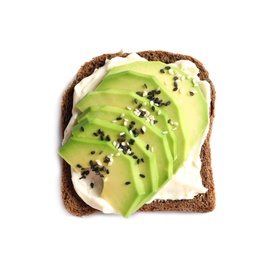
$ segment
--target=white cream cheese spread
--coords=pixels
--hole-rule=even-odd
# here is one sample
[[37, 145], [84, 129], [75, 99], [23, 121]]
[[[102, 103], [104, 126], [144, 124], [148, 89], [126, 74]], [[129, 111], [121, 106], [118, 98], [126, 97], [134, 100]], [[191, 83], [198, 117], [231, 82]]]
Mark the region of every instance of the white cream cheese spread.
[[[208, 190], [203, 186], [200, 174], [201, 165], [200, 154], [201, 148], [207, 134], [209, 125], [193, 148], [188, 158], [183, 165], [167, 184], [158, 192], [150, 202], [154, 200], [172, 200], [191, 199], [198, 194], [204, 193]], [[96, 88], [104, 77], [113, 67], [130, 63], [136, 61], [148, 61], [135, 53], [132, 53], [125, 58], [117, 57], [106, 61], [104, 66], [93, 72], [93, 74], [85, 78], [75, 86], [74, 92], [72, 116], [64, 134], [63, 144], [67, 141], [71, 134], [71, 130], [75, 123], [80, 112], [77, 110], [76, 105], [86, 94]], [[71, 166], [72, 181], [76, 192], [85, 203], [105, 213], [117, 213], [115, 209], [105, 200], [100, 196], [103, 186], [102, 179], [94, 174], [89, 174], [85, 179], [81, 178], [81, 173], [75, 171]], [[180, 60], [170, 65], [178, 67], [188, 74], [196, 79], [208, 104], [210, 104], [210, 84], [206, 81], [201, 81], [198, 77], [199, 70], [193, 62], [186, 60]], [[90, 186], [90, 182], [96, 183], [92, 189]]]

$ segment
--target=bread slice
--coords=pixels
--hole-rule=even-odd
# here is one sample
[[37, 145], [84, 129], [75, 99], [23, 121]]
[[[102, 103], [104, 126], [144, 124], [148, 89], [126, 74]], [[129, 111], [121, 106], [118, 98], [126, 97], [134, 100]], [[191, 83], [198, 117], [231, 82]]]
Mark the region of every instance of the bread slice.
[[[189, 200], [179, 200], [155, 201], [149, 204], [146, 204], [139, 209], [139, 211], [173, 211], [196, 212], [211, 212], [215, 207], [215, 192], [212, 168], [211, 165], [211, 158], [210, 139], [215, 111], [215, 100], [216, 94], [214, 86], [209, 77], [209, 74], [201, 62], [190, 56], [163, 51], [144, 51], [136, 53], [139, 55], [148, 60], [153, 61], [157, 60], [166, 63], [172, 63], [178, 60], [189, 60], [195, 63], [200, 71], [199, 75], [198, 75], [201, 80], [209, 81], [211, 88], [210, 120], [209, 131], [205, 141], [202, 147], [200, 156], [202, 164], [201, 169], [201, 174], [203, 185], [209, 190], [204, 194], [200, 194]], [[94, 58], [90, 61], [85, 63], [79, 70], [74, 80], [66, 90], [62, 98], [61, 107], [61, 126], [62, 136], [72, 114], [73, 94], [75, 85], [79, 83], [84, 78], [92, 74], [96, 68], [98, 68], [104, 65], [106, 59], [110, 59], [117, 56], [126, 57], [129, 53], [118, 52], [113, 54], [105, 54]], [[64, 204], [68, 212], [76, 216], [82, 216], [97, 212], [97, 210], [84, 203], [74, 190], [71, 178], [70, 166], [62, 159], [61, 191]]]

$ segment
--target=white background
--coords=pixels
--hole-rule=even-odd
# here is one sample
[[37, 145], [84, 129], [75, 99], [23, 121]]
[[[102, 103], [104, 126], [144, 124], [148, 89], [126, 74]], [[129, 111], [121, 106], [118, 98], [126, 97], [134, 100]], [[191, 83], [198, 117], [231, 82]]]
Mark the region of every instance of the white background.
[[[0, 82], [1, 140], [0, 229], [0, 259], [82, 259], [170, 259], [250, 259], [273, 259], [272, 238], [273, 229], [272, 198], [273, 153], [272, 124], [272, 75], [273, 45], [272, 34], [273, 16], [269, 1], [160, 1], [79, 1], [0, 1]], [[60, 103], [63, 92], [81, 65], [92, 58], [105, 53], [117, 52], [122, 49], [126, 52], [149, 50], [163, 50], [190, 55], [201, 61], [209, 71], [217, 91], [216, 114], [211, 143], [214, 175], [217, 197], [217, 205], [215, 211], [206, 214], [160, 213], [138, 213], [127, 219], [116, 216], [98, 214], [82, 218], [72, 216], [64, 209], [60, 195], [60, 158], [56, 155], [60, 144]]]

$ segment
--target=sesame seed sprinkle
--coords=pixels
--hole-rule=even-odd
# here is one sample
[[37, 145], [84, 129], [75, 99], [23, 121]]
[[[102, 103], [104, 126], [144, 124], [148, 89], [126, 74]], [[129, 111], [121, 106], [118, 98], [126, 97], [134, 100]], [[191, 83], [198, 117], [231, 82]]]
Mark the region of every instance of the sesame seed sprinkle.
[[184, 91], [184, 89], [182, 88], [180, 88], [179, 92], [181, 95]]
[[162, 134], [168, 134], [168, 131], [163, 131]]
[[97, 159], [96, 161], [95, 159], [96, 162], [99, 166], [103, 166], [102, 165], [101, 161]]
[[175, 72], [171, 69], [168, 70], [169, 74], [173, 75], [174, 73]]

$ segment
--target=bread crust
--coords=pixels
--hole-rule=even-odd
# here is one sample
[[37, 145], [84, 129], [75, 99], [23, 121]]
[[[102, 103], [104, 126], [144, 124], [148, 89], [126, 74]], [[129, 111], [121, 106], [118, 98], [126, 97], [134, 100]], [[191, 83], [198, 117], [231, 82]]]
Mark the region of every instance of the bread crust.
[[[201, 62], [191, 56], [158, 50], [156, 51], [149, 50], [136, 53], [150, 61], [161, 61], [165, 63], [172, 63], [178, 60], [184, 59], [194, 62], [200, 71], [198, 76], [202, 80], [209, 81], [211, 88], [210, 118], [209, 131], [205, 141], [201, 149], [200, 157], [201, 159], [201, 174], [203, 185], [209, 190], [204, 194], [200, 194], [189, 200], [178, 200], [156, 201], [142, 206], [138, 211], [173, 211], [196, 212], [210, 212], [215, 208], [216, 200], [213, 173], [211, 165], [211, 155], [210, 140], [215, 113], [215, 104], [216, 94], [214, 85], [210, 79], [209, 74]], [[118, 53], [106, 54], [96, 57], [82, 65], [73, 81], [63, 94], [61, 105], [61, 133], [64, 138], [64, 131], [72, 115], [73, 98], [74, 88], [82, 79], [92, 74], [94, 70], [104, 65], [106, 59], [110, 59], [118, 56], [125, 57], [130, 53], [116, 52]], [[62, 197], [65, 207], [72, 215], [79, 216], [88, 215], [98, 211], [88, 205], [79, 197], [74, 189], [71, 178], [70, 166], [62, 159], [61, 189]]]

